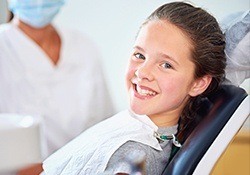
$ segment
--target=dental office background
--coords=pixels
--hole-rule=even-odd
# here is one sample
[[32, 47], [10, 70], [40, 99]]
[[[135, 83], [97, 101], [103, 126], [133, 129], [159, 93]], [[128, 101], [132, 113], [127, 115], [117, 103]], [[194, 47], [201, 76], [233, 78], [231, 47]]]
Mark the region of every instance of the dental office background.
[[[76, 29], [88, 35], [98, 46], [102, 55], [102, 64], [106, 74], [106, 79], [116, 107], [117, 112], [128, 107], [125, 84], [125, 73], [128, 60], [130, 56], [134, 39], [140, 25], [149, 14], [155, 9], [162, 4], [171, 1], [163, 0], [104, 0], [106, 1], [98, 0], [67, 0], [65, 5], [57, 16], [54, 21], [55, 25]], [[250, 0], [191, 0], [192, 3], [205, 9], [216, 17], [220, 21], [230, 14], [250, 9]], [[6, 0], [0, 0], [0, 23], [5, 23], [8, 17], [7, 4]], [[245, 90], [250, 94], [250, 81], [248, 78], [242, 85]]]

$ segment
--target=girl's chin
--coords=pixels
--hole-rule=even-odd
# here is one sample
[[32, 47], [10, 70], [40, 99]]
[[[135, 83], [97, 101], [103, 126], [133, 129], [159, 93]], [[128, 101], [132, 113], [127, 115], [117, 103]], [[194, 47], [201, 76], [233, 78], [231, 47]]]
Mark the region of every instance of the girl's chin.
[[132, 111], [134, 114], [141, 115], [147, 115], [145, 111], [143, 111], [140, 107], [140, 109], [137, 107], [130, 106], [131, 113]]

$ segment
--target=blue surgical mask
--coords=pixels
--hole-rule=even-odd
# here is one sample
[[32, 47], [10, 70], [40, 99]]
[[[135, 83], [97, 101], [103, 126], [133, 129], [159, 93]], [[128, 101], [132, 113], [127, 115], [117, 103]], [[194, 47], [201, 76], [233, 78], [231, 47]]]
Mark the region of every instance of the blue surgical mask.
[[65, 0], [9, 0], [9, 8], [20, 20], [29, 25], [35, 28], [41, 28], [51, 23], [54, 18], [59, 11], [63, 4], [64, 4]]

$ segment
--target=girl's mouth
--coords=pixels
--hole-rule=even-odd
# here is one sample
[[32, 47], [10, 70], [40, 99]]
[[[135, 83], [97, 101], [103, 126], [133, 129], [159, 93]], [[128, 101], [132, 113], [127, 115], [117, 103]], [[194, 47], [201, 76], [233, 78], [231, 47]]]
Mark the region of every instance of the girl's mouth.
[[158, 92], [156, 92], [149, 88], [144, 86], [140, 86], [136, 84], [133, 84], [134, 89], [135, 93], [135, 95], [136, 97], [145, 99], [147, 97], [153, 97], [158, 94], [156, 93]]
[[135, 88], [138, 93], [143, 96], [155, 96], [156, 94], [156, 92], [151, 90], [145, 89], [137, 85], [136, 84]]

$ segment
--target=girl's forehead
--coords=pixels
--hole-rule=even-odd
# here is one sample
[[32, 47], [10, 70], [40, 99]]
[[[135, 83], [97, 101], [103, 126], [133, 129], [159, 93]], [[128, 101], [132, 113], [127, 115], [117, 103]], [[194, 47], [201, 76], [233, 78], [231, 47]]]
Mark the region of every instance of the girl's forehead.
[[162, 50], [162, 51], [166, 50], [166, 51], [170, 50], [174, 52], [187, 52], [192, 51], [193, 47], [192, 43], [190, 42], [190, 38], [180, 29], [176, 26], [169, 22], [164, 20], [152, 20], [143, 25], [139, 32], [134, 45], [138, 45], [143, 48], [147, 49]]
[[190, 36], [184, 31], [185, 30], [172, 23], [167, 20], [154, 19], [149, 21], [143, 25], [142, 26], [137, 36], [141, 35], [139, 34], [148, 35], [152, 35], [159, 36], [163, 38], [168, 37], [168, 38], [172, 38], [175, 37], [177, 41], [177, 39], [179, 39], [186, 40], [189, 44], [191, 47], [193, 44], [193, 43]]

